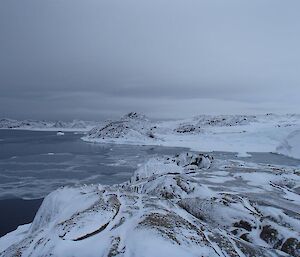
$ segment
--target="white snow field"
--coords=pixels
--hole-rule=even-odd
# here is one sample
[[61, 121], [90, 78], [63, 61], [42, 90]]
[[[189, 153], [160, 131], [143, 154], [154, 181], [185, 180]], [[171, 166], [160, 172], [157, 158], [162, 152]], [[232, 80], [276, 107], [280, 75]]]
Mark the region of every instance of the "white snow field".
[[80, 187], [63, 187], [53, 192], [46, 197], [33, 222], [28, 225], [21, 226], [16, 230], [0, 238], [0, 257], [19, 256], [40, 257], [44, 256], [67, 257], [103, 256], [134, 257], [227, 257], [300, 256], [300, 201], [299, 197], [300, 187], [300, 170], [294, 167], [276, 165], [251, 163], [239, 160], [220, 160], [208, 155], [185, 152], [175, 156], [157, 157], [151, 159], [139, 167], [128, 182], [111, 186], [99, 185], [92, 185]]
[[248, 157], [250, 152], [275, 152], [287, 155], [296, 158], [300, 158], [300, 115], [279, 115], [271, 114], [255, 116], [237, 115], [225, 115], [215, 116], [201, 115], [190, 119], [174, 121], [162, 121], [156, 122], [150, 120], [143, 115], [135, 113], [129, 113], [120, 119], [92, 129], [83, 139], [88, 142], [112, 143], [127, 144], [139, 144], [171, 146], [187, 147], [193, 150], [206, 152], [219, 151], [237, 152], [238, 156]]

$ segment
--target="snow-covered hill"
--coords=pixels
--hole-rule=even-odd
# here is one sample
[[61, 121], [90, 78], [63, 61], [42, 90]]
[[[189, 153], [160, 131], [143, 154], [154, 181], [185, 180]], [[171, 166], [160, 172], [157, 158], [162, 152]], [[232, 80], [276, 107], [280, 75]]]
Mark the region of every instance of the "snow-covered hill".
[[[134, 113], [132, 113], [123, 117], [119, 120], [114, 121], [105, 126], [96, 127], [87, 134], [83, 139], [88, 142], [138, 144], [173, 146], [187, 147], [193, 150], [209, 152], [214, 151], [222, 151], [237, 152], [241, 156], [246, 156], [250, 152], [276, 152], [291, 133], [300, 129], [300, 115], [279, 115], [271, 114], [255, 116], [251, 115], [223, 115], [217, 116], [201, 115], [191, 119], [172, 121], [152, 121], [144, 116]], [[300, 154], [289, 154], [296, 158], [300, 158]], [[285, 153], [285, 151], [277, 151], [280, 153]]]
[[100, 141], [109, 142], [130, 143], [136, 144], [135, 143], [158, 141], [152, 130], [156, 128], [154, 122], [151, 122], [145, 115], [139, 114], [135, 112], [131, 112], [123, 116], [120, 120], [112, 121], [104, 126], [99, 126], [94, 128], [83, 138], [85, 141], [96, 142], [102, 142]]
[[46, 197], [32, 224], [19, 227], [16, 231], [8, 234], [0, 239], [0, 257], [14, 256], [33, 257], [51, 256], [74, 257], [97, 256], [110, 257], [114, 256], [123, 257], [200, 257], [227, 257], [300, 256], [300, 225], [299, 207], [300, 171], [290, 167], [259, 164], [230, 160], [219, 160], [207, 155], [192, 153], [182, 153], [172, 157], [159, 157], [151, 159], [138, 168], [129, 182], [113, 186], [95, 185], [73, 188], [66, 187], [55, 191]]
[[33, 130], [54, 131], [88, 131], [94, 127], [98, 125], [98, 126], [103, 124], [99, 122], [87, 121], [74, 120], [70, 122], [62, 121], [46, 121], [28, 120], [18, 121], [20, 120], [6, 119], [0, 119], [0, 129], [16, 129]]

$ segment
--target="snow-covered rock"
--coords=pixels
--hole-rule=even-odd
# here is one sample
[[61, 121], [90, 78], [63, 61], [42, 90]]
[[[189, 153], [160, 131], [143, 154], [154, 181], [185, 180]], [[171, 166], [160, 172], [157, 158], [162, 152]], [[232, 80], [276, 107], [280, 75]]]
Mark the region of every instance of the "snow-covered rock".
[[[173, 157], [154, 158], [140, 166], [129, 182], [113, 186], [95, 185], [74, 188], [66, 187], [57, 190], [47, 196], [30, 226], [23, 226], [0, 239], [0, 256], [6, 257], [11, 256], [54, 256], [61, 257], [75, 256], [163, 257], [174, 256], [183, 257], [205, 256], [210, 257], [269, 256], [300, 256], [299, 194], [300, 182], [300, 171], [286, 167], [250, 163], [238, 161], [229, 161], [215, 160], [210, 156], [190, 152], [177, 155]], [[259, 180], [258, 173], [263, 173], [264, 180]]]
[[154, 175], [162, 175], [170, 173], [170, 174], [181, 173], [186, 170], [207, 169], [209, 168], [213, 160], [212, 156], [204, 154], [198, 154], [190, 152], [182, 153], [175, 156], [174, 157], [160, 158], [159, 157], [151, 159], [144, 164], [135, 171], [133, 177], [132, 176], [133, 181], [137, 181], [144, 178], [148, 179]]
[[205, 126], [216, 126], [220, 127], [225, 126], [230, 126], [247, 125], [251, 123], [252, 122], [257, 122], [257, 116], [251, 115], [200, 115], [194, 118], [194, 119], [197, 123], [197, 125], [202, 127]]
[[120, 120], [112, 121], [104, 126], [100, 126], [94, 128], [82, 139], [86, 141], [99, 142], [109, 142], [119, 140], [120, 143], [128, 143], [133, 142], [137, 143], [153, 141], [158, 140], [153, 132], [152, 122], [147, 118], [143, 115], [135, 112], [131, 112], [123, 116]]

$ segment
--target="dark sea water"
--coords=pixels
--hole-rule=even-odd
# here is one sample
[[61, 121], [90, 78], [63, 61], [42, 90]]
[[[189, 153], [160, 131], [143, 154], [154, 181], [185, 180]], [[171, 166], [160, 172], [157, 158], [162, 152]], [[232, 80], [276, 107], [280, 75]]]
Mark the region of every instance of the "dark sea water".
[[31, 223], [37, 211], [41, 204], [43, 199], [26, 200], [20, 199], [6, 199], [4, 200], [0, 200], [0, 206], [1, 210], [0, 217], [0, 237], [11, 231], [15, 230], [20, 225], [24, 224]]
[[76, 185], [97, 183], [108, 184], [120, 183], [129, 179], [138, 165], [150, 157], [159, 154], [174, 154], [182, 151], [182, 148], [169, 148], [163, 147], [98, 144], [86, 143], [81, 140], [82, 134], [76, 134], [72, 132], [66, 132], [64, 136], [57, 136], [55, 132], [24, 131], [20, 130], [0, 130], [0, 236], [15, 229], [18, 225], [29, 223], [33, 220], [35, 214], [41, 203], [43, 197], [52, 191], [64, 185]]
[[99, 183], [106, 184], [113, 184], [123, 182], [129, 179], [138, 165], [150, 157], [159, 154], [175, 154], [183, 149], [173, 148], [146, 146], [114, 145], [86, 143], [81, 140], [82, 134], [76, 134], [72, 132], [66, 132], [64, 136], [57, 136], [55, 132], [22, 131], [20, 130], [0, 130], [0, 199], [10, 199], [14, 198], [31, 199], [38, 199], [43, 197], [60, 186], [71, 185]]

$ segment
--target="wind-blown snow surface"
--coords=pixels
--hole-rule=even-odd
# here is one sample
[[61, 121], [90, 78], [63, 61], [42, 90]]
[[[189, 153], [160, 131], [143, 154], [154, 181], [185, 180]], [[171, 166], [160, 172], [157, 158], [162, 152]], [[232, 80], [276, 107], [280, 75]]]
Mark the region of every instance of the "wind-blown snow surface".
[[[236, 152], [241, 156], [246, 156], [250, 152], [277, 152], [287, 154], [296, 158], [300, 158], [299, 143], [299, 132], [295, 135], [296, 131], [300, 131], [300, 115], [280, 115], [270, 114], [257, 116], [235, 115], [228, 115], [214, 116], [202, 115], [191, 119], [176, 121], [165, 121], [157, 122], [151, 121], [143, 116], [136, 113], [130, 113], [119, 120], [109, 123], [106, 126], [94, 128], [82, 139], [89, 142], [101, 142], [133, 144], [143, 144], [188, 147], [193, 150], [206, 152], [215, 151], [223, 151]], [[293, 143], [296, 136], [298, 137], [298, 141]], [[284, 142], [285, 146], [280, 147]]]
[[0, 257], [15, 256], [51, 256], [64, 257], [73, 256], [165, 257], [174, 256], [183, 257], [205, 256], [209, 257], [222, 256], [227, 257], [300, 256], [300, 199], [299, 195], [300, 185], [300, 170], [293, 167], [249, 163], [235, 160], [214, 160], [212, 156], [190, 153], [183, 153], [174, 157], [159, 157], [151, 159], [139, 168], [128, 182], [113, 186], [95, 185], [73, 188], [65, 187], [55, 191], [46, 197], [32, 224], [20, 227], [0, 239]]
[[295, 131], [294, 131], [287, 136], [283, 141], [277, 148], [277, 152], [291, 157], [298, 158], [300, 159], [300, 129]]
[[70, 122], [62, 121], [44, 121], [28, 120], [18, 121], [20, 120], [6, 119], [0, 119], [0, 129], [18, 129], [31, 130], [52, 131], [88, 131], [92, 129], [93, 127], [101, 125], [100, 124], [100, 122], [86, 121], [74, 120]]

